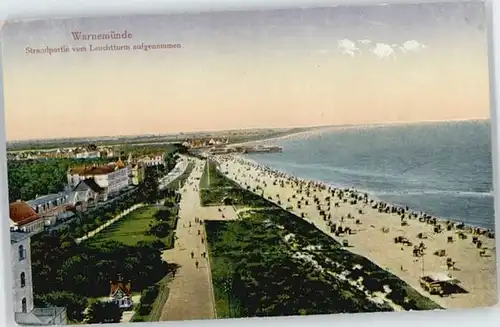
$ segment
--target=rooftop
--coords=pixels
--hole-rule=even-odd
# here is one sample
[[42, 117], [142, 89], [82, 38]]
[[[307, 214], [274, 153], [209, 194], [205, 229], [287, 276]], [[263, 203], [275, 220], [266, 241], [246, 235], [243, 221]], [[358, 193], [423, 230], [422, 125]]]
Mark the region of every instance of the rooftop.
[[92, 177], [79, 182], [73, 191], [76, 192], [81, 191], [85, 191], [89, 189], [97, 193], [99, 193], [103, 191], [104, 189], [99, 186]]
[[87, 175], [104, 175], [109, 174], [115, 171], [115, 166], [109, 165], [103, 165], [99, 166], [88, 166], [74, 167], [70, 168], [69, 172], [70, 174]]
[[16, 224], [20, 225], [24, 225], [36, 220], [40, 218], [40, 217], [34, 210], [30, 205], [23, 201], [14, 202], [9, 204], [9, 214], [10, 220]]
[[59, 193], [55, 194], [50, 194], [38, 197], [35, 199], [27, 201], [25, 202], [28, 204], [32, 207], [35, 207], [41, 205], [63, 198], [67, 196], [67, 194], [63, 193]]

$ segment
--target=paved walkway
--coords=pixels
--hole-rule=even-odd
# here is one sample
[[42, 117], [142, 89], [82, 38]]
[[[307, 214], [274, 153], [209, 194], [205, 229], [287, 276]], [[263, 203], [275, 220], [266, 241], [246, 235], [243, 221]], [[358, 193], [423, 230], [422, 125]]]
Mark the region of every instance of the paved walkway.
[[[163, 259], [170, 263], [175, 263], [180, 266], [169, 286], [170, 292], [161, 314], [160, 321], [192, 320], [201, 319], [215, 319], [215, 308], [209, 263], [207, 258], [202, 257], [202, 253], [207, 252], [206, 243], [201, 241], [206, 239], [204, 229], [199, 223], [195, 223], [195, 216], [203, 219], [204, 209], [200, 205], [199, 199], [198, 182], [197, 178], [201, 178], [204, 162], [198, 159], [192, 172], [181, 191], [182, 195], [180, 205], [179, 218], [176, 231], [177, 240], [173, 249], [168, 250], [163, 253]], [[194, 265], [197, 260], [200, 266]], [[195, 254], [191, 259], [191, 252]]]

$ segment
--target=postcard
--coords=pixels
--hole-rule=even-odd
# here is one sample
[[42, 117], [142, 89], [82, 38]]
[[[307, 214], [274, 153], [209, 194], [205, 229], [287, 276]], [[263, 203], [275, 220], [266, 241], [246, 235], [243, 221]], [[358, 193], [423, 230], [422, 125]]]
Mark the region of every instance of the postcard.
[[254, 10], [6, 21], [1, 35], [8, 153], [9, 210], [13, 279], [13, 302], [17, 323], [28, 325], [174, 321], [182, 320], [452, 309], [493, 306], [497, 301], [495, 237], [492, 177], [492, 155], [485, 5], [481, 1]]

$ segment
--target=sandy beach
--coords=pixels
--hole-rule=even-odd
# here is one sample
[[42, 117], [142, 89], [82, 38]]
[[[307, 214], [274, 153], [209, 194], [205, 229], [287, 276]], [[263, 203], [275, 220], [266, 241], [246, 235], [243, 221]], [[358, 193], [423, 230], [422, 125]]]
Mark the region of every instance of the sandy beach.
[[[260, 165], [239, 155], [226, 155], [213, 157], [219, 164], [219, 169], [229, 177], [243, 187], [304, 218], [342, 244], [346, 241], [348, 250], [365, 257], [402, 279], [422, 294], [430, 298], [444, 308], [469, 308], [494, 305], [497, 301], [495, 237], [493, 232], [439, 219], [423, 213], [415, 212], [372, 199], [368, 194], [359, 193], [354, 190], [338, 189], [319, 183], [296, 178]], [[457, 292], [446, 296], [431, 295], [420, 286], [420, 277], [434, 274], [445, 274], [460, 281]]]

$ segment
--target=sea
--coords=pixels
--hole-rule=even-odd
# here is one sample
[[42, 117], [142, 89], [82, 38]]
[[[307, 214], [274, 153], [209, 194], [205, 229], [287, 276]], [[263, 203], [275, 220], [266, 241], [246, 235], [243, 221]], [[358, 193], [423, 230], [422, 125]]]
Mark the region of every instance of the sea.
[[491, 130], [490, 121], [470, 121], [406, 124], [331, 128], [289, 136], [284, 138], [258, 142], [264, 145], [278, 145], [283, 147], [283, 153], [248, 154], [247, 157], [261, 164], [298, 177], [323, 182], [329, 185], [345, 188], [353, 188], [369, 194], [376, 199], [383, 200], [396, 205], [407, 206], [415, 211], [423, 212], [445, 219], [462, 222], [470, 225], [494, 230], [494, 219]]

